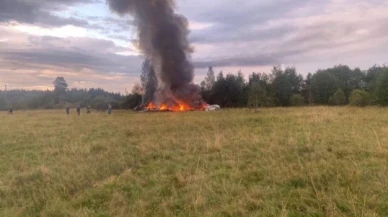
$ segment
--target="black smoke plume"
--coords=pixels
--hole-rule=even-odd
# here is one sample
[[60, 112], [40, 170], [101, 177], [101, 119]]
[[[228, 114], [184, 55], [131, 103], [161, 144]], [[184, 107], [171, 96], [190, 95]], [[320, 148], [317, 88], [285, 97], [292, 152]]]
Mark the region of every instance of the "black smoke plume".
[[188, 21], [185, 17], [174, 12], [174, 0], [107, 0], [111, 9], [121, 15], [130, 14], [134, 17], [138, 32], [139, 47], [146, 57], [150, 60], [158, 78], [159, 89], [156, 97], [159, 103], [166, 101], [173, 101], [176, 103], [182, 102], [194, 106], [204, 103], [200, 97], [198, 87], [192, 83], [194, 76], [194, 68], [190, 60], [191, 54], [193, 50], [188, 41]]

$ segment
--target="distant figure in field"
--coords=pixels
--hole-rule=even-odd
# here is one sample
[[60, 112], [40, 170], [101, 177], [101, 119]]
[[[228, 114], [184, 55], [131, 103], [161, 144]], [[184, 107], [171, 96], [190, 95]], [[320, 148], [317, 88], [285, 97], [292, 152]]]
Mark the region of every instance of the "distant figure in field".
[[78, 104], [76, 109], [77, 111], [78, 116], [80, 116], [80, 105]]
[[11, 105], [9, 108], [9, 114], [13, 114], [13, 109]]
[[70, 107], [68, 105], [66, 108], [66, 114], [69, 115], [70, 111]]
[[91, 112], [91, 107], [89, 105], [87, 108], [87, 114], [90, 114]]
[[108, 108], [108, 114], [110, 115], [112, 112], [112, 107], [109, 103]]

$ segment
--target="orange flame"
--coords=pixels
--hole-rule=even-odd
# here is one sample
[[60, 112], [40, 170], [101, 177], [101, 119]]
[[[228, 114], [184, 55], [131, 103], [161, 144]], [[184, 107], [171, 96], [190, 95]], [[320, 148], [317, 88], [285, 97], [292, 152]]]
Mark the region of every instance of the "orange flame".
[[161, 111], [166, 111], [181, 112], [188, 111], [201, 110], [205, 108], [205, 105], [201, 105], [200, 108], [194, 108], [182, 102], [178, 102], [177, 105], [172, 106], [166, 105], [168, 104], [163, 103], [158, 107], [154, 104], [151, 102], [146, 106], [146, 110]]
[[146, 107], [147, 110], [151, 110], [156, 109], [156, 107], [151, 101]]
[[162, 104], [159, 109], [160, 110], [164, 111], [169, 109], [168, 108], [167, 105], [163, 104]]

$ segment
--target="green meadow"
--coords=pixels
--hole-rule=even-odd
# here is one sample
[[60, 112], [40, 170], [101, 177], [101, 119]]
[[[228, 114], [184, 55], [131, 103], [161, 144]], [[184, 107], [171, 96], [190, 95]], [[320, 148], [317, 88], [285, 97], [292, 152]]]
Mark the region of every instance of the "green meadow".
[[114, 111], [112, 115], [97, 112], [87, 115], [85, 111], [78, 117], [73, 109], [69, 117], [62, 110], [42, 111], [15, 111], [12, 116], [4, 112], [0, 113], [0, 216], [8, 217], [19, 216], [55, 217], [134, 216], [284, 216], [388, 216], [388, 109], [376, 107], [363, 108], [343, 107], [303, 107], [301, 108], [237, 109], [212, 112], [156, 113], [137, 113], [130, 111]]

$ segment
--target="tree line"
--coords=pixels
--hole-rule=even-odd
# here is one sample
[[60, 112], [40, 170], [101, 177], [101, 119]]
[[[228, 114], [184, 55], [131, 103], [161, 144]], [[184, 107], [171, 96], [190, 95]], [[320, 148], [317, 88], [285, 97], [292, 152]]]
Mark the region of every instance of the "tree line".
[[[206, 77], [200, 84], [202, 97], [208, 104], [217, 104], [223, 107], [261, 107], [317, 105], [348, 105], [360, 106], [375, 105], [388, 106], [388, 66], [385, 65], [381, 66], [375, 65], [367, 70], [353, 69], [346, 65], [338, 65], [331, 68], [318, 70], [314, 73], [308, 73], [305, 77], [298, 73], [294, 67], [287, 67], [284, 69], [279, 66], [274, 66], [270, 73], [260, 73], [254, 72], [250, 74], [248, 79], [246, 80], [242, 72], [224, 74], [222, 71], [216, 75], [212, 67], [209, 67]], [[138, 94], [128, 96], [127, 103], [133, 106], [152, 101], [153, 97], [158, 85], [154, 69], [148, 60], [143, 62], [141, 77], [141, 84], [136, 85], [133, 92]]]
[[288, 67], [284, 69], [278, 66], [273, 67], [271, 73], [251, 73], [246, 81], [241, 71], [236, 74], [229, 73], [225, 75], [222, 71], [215, 75], [213, 68], [209, 67], [207, 74], [201, 85], [203, 99], [210, 104], [217, 104], [223, 107], [258, 107], [289, 106], [318, 105], [346, 105], [348, 104], [356, 106], [379, 105], [384, 106], [388, 105], [388, 66], [373, 66], [367, 70], [363, 71], [358, 68], [352, 69], [345, 65], [338, 65], [331, 68], [316, 71], [315, 73], [309, 73], [304, 77], [296, 71], [295, 67]]
[[68, 89], [68, 85], [63, 77], [57, 77], [53, 83], [55, 89], [51, 90], [0, 90], [0, 110], [7, 110], [11, 106], [15, 109], [54, 109], [65, 108], [66, 106], [75, 107], [79, 105], [83, 107], [91, 106], [93, 109], [104, 110], [108, 108], [108, 104], [111, 104], [112, 108], [116, 109], [125, 108], [123, 104], [125, 97], [119, 93], [108, 92], [100, 88], [82, 89], [78, 89], [74, 88]]
[[[283, 69], [278, 66], [273, 67], [270, 73], [262, 73], [252, 72], [246, 80], [241, 72], [224, 74], [221, 70], [217, 75], [210, 66], [206, 76], [200, 85], [202, 98], [209, 104], [217, 104], [223, 107], [260, 107], [322, 105], [348, 105], [360, 106], [375, 105], [388, 106], [388, 66], [375, 66], [363, 71], [358, 68], [352, 69], [345, 65], [338, 65], [331, 68], [319, 70], [314, 73], [308, 73], [305, 77], [298, 73], [294, 67], [287, 67]], [[0, 110], [6, 110], [10, 105], [15, 109], [51, 109], [64, 108], [68, 105], [73, 106], [80, 105], [84, 107], [90, 106], [94, 109], [103, 110], [107, 109], [107, 105], [111, 103], [112, 109], [132, 109], [138, 106], [152, 101], [158, 84], [155, 72], [149, 61], [145, 61], [142, 66], [140, 79], [141, 83], [134, 86], [131, 93], [122, 94], [109, 92], [99, 88], [83, 89], [69, 88], [63, 77], [57, 77], [53, 83], [55, 89], [42, 91], [36, 90], [20, 90], [0, 91]]]

